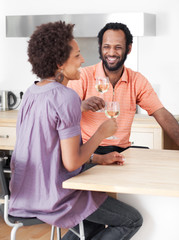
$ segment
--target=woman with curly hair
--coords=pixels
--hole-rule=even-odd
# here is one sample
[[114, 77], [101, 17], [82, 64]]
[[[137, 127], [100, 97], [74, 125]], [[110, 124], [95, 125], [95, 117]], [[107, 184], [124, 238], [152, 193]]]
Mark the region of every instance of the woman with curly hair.
[[[29, 40], [28, 50], [29, 62], [31, 63], [33, 72], [41, 81], [35, 81], [33, 85], [29, 87], [23, 97], [23, 100], [19, 111], [17, 123], [17, 138], [11, 161], [12, 176], [10, 186], [11, 192], [9, 214], [16, 216], [27, 217], [36, 217], [45, 222], [63, 228], [75, 227], [82, 219], [84, 222], [86, 239], [129, 239], [138, 230], [141, 225], [141, 216], [135, 209], [115, 199], [108, 197], [105, 193], [86, 191], [79, 191], [62, 188], [62, 182], [67, 179], [76, 175], [83, 171], [84, 164], [89, 161], [91, 155], [95, 150], [103, 139], [114, 134], [117, 128], [115, 119], [106, 120], [97, 130], [88, 142], [81, 144], [81, 131], [80, 127], [81, 111], [80, 107], [81, 103], [79, 96], [71, 89], [66, 86], [69, 80], [75, 80], [80, 78], [80, 67], [84, 60], [80, 53], [79, 47], [73, 36], [73, 29], [74, 25], [59, 21], [59, 22], [44, 24], [38, 27]], [[116, 163], [123, 166], [123, 156], [117, 152], [115, 157], [111, 158], [106, 164]], [[63, 240], [80, 239], [71, 232], [67, 232]], [[108, 224], [108, 228], [104, 227]]]

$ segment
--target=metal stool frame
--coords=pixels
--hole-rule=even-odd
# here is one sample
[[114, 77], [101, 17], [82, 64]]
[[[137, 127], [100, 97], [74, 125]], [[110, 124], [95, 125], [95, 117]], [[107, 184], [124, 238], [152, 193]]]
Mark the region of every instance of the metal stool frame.
[[[5, 176], [3, 169], [3, 160], [4, 159], [0, 158], [0, 197], [3, 198], [4, 198], [4, 204], [1, 204], [0, 206], [3, 213], [3, 217], [5, 222], [8, 226], [12, 227], [11, 234], [11, 240], [16, 240], [16, 233], [19, 228], [23, 226], [28, 226], [40, 224], [44, 224], [44, 222], [36, 218], [26, 218], [16, 217], [8, 215], [8, 207], [9, 195], [9, 191]], [[83, 221], [79, 223], [79, 233], [73, 229], [72, 228], [68, 229], [71, 231], [81, 239], [79, 240], [85, 240], [84, 228]], [[61, 240], [61, 229], [58, 227], [52, 226], [50, 240], [54, 240], [54, 237], [55, 229], [56, 227], [57, 239], [57, 240]]]

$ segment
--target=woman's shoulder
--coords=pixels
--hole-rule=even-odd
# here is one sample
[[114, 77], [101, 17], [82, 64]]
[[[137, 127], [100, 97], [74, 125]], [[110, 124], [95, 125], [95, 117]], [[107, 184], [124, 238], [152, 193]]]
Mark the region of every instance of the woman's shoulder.
[[61, 85], [56, 88], [55, 89], [56, 93], [57, 91], [57, 96], [62, 100], [64, 101], [62, 102], [69, 102], [73, 104], [74, 102], [74, 104], [78, 102], [81, 104], [81, 101], [79, 95], [72, 89], [68, 87], [64, 86], [60, 84]]

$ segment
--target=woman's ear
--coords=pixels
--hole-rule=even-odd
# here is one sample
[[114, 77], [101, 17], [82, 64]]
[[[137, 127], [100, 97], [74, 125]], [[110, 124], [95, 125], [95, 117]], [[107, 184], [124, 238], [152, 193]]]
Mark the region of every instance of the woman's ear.
[[63, 65], [60, 66], [58, 63], [57, 66], [58, 70], [62, 71], [63, 69]]
[[57, 68], [58, 68], [55, 74], [55, 79], [57, 82], [62, 83], [64, 79], [63, 69], [61, 65], [60, 67], [57, 63]]

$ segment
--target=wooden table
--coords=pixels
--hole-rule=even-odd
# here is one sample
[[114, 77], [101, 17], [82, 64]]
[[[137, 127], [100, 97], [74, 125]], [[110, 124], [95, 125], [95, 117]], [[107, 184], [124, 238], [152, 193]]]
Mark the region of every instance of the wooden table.
[[64, 182], [62, 187], [66, 188], [88, 190], [109, 192], [113, 192], [117, 193], [117, 198], [121, 201], [125, 202], [139, 210], [143, 217], [144, 222], [142, 227], [132, 239], [137, 240], [141, 239], [150, 240], [169, 240], [167, 239], [175, 240], [179, 240], [179, 224], [178, 220], [179, 212], [179, 150], [163, 150], [141, 149], [132, 149], [132, 148], [123, 152], [126, 158], [124, 166], [111, 165], [109, 166], [102, 166], [98, 165]]
[[112, 165], [98, 165], [62, 183], [64, 188], [97, 191], [112, 192], [120, 193], [143, 194], [164, 196], [175, 197], [179, 197], [179, 150], [162, 150], [140, 149], [131, 148], [123, 152], [126, 160], [124, 166]]

